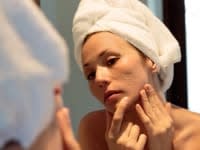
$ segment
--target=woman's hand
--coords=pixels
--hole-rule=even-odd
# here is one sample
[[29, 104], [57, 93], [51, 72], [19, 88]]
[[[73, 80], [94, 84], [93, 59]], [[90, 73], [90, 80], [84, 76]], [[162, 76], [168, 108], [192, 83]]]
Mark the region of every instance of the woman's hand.
[[124, 112], [125, 114], [125, 109], [127, 105], [126, 98], [125, 98], [123, 99], [122, 99], [117, 107], [116, 111], [114, 112], [113, 116], [107, 112], [106, 113], [106, 118], [107, 125], [106, 130], [105, 137], [109, 150], [143, 150], [146, 143], [146, 135], [142, 134], [140, 134], [140, 130], [139, 126], [132, 124], [134, 123], [128, 122], [123, 122]]
[[63, 140], [63, 150], [80, 150], [80, 147], [74, 136], [73, 130], [72, 130], [70, 118], [69, 111], [68, 109], [62, 106], [62, 99], [60, 90], [55, 92], [55, 97], [57, 108], [56, 116], [58, 124], [60, 131], [61, 136]]
[[63, 108], [59, 110], [58, 109], [57, 115], [57, 119], [60, 130], [61, 135], [63, 139], [63, 150], [80, 150], [80, 147], [74, 136], [73, 131], [71, 125], [70, 117], [69, 114], [69, 110], [67, 108]]
[[170, 111], [171, 105], [168, 103], [164, 105], [161, 98], [156, 92], [151, 85], [147, 84], [146, 84], [143, 89], [140, 93], [142, 102], [142, 106], [138, 104], [136, 105], [136, 109], [142, 122], [143, 122], [148, 134], [148, 146], [150, 150], [171, 150], [172, 148], [173, 130], [174, 132], [173, 125], [173, 121], [170, 115]]

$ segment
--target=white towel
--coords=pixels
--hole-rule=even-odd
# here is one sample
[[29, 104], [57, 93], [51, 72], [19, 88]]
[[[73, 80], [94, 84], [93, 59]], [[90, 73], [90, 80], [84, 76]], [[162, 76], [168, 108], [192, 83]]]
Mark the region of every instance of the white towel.
[[96, 32], [104, 31], [108, 31], [116, 34], [122, 37], [129, 42], [154, 61], [160, 68], [159, 76], [161, 84], [161, 87], [164, 92], [169, 88], [172, 82], [173, 76], [173, 67], [174, 63], [180, 61], [181, 57], [180, 48], [178, 43], [171, 33], [161, 21], [153, 15], [151, 11], [141, 2], [137, 0], [81, 0], [75, 15], [73, 23], [73, 32], [75, 48], [75, 57], [77, 62], [82, 70], [81, 61], [81, 49], [84, 39], [90, 34]]
[[32, 0], [0, 0], [0, 149], [7, 140], [14, 139], [21, 143], [24, 148], [28, 148], [33, 143], [36, 138], [48, 125], [53, 118], [55, 108], [53, 90], [57, 84], [63, 84], [68, 77], [69, 71], [67, 46], [65, 42], [49, 22]]

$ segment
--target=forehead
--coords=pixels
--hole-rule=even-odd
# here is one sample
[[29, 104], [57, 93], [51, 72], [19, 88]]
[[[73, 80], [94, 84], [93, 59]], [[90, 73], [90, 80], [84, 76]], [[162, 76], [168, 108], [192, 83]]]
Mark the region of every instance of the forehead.
[[81, 53], [82, 61], [82, 65], [87, 64], [92, 62], [90, 61], [97, 59], [99, 55], [100, 56], [103, 51], [107, 51], [116, 53], [125, 54], [125, 53], [132, 54], [138, 53], [143, 56], [143, 54], [138, 49], [123, 38], [118, 35], [115, 34], [110, 32], [96, 32], [98, 33], [94, 33], [88, 36], [84, 43], [82, 47]]
[[97, 33], [93, 33], [93, 34], [88, 36], [84, 43], [81, 51], [82, 63], [83, 65], [83, 63], [88, 61], [88, 59], [93, 58], [103, 52], [101, 51], [110, 50], [119, 50], [119, 49], [127, 44], [125, 40], [118, 36], [109, 32], [99, 32]]
[[109, 32], [99, 32], [88, 36], [83, 45], [81, 52], [83, 62], [89, 57], [93, 57], [97, 55], [103, 51], [106, 50], [118, 50], [122, 48], [133, 48], [128, 42], [119, 36]]
[[91, 45], [91, 43], [96, 43], [94, 44], [101, 43], [102, 46], [102, 43], [110, 45], [114, 44], [114, 45], [129, 44], [125, 41], [127, 40], [125, 40], [119, 36], [113, 33], [109, 32], [98, 32], [91, 34], [87, 36], [83, 44], [83, 49], [89, 45], [87, 44]]

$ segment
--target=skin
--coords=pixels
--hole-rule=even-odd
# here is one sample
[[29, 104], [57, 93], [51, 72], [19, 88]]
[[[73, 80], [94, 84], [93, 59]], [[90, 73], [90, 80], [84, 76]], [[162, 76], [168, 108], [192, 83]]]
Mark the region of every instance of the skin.
[[62, 92], [60, 87], [59, 86], [55, 88], [54, 92], [56, 105], [57, 109], [55, 113], [55, 117], [54, 119], [47, 129], [42, 133], [41, 134], [35, 142], [30, 149], [31, 150], [40, 150], [38, 149], [45, 150], [53, 149], [62, 150], [80, 150], [80, 149], [79, 145], [74, 136], [73, 130], [71, 126], [70, 116], [69, 113], [69, 109], [64, 107], [63, 106], [62, 102], [63, 102], [61, 94]]
[[76, 139], [74, 135], [73, 130], [71, 124], [70, 116], [70, 112], [68, 108], [64, 107], [63, 106], [62, 102], [63, 102], [60, 90], [56, 90], [55, 97], [56, 102], [58, 107], [57, 109], [56, 116], [58, 125], [62, 139], [63, 150], [80, 150], [80, 148], [79, 144]]
[[[61, 88], [60, 87], [56, 87], [55, 92], [54, 90], [55, 100], [57, 108], [54, 118], [50, 124], [38, 137], [29, 149], [30, 150], [55, 150], [53, 149], [60, 150], [80, 150], [80, 147], [75, 137], [74, 136], [73, 130], [71, 126], [71, 124], [69, 110], [68, 108], [63, 107], [62, 100], [61, 92]], [[24, 148], [17, 142], [10, 142], [4, 146], [3, 150], [24, 150]]]
[[[130, 103], [131, 104], [138, 99], [140, 89], [149, 81], [154, 80], [150, 76], [152, 63], [149, 59], [143, 60], [146, 58], [141, 57], [141, 54], [135, 49], [134, 51], [132, 46], [115, 35], [114, 37], [118, 42], [116, 44], [114, 40], [110, 40], [110, 38], [113, 38], [113, 35], [109, 33], [100, 34], [95, 34], [98, 38], [93, 38], [94, 36], [89, 37], [83, 47], [82, 57], [83, 59], [84, 73], [87, 80], [88, 78], [88, 83], [92, 94], [102, 103], [103, 103], [108, 111], [113, 113], [117, 104], [116, 99], [120, 99], [128, 94]], [[104, 100], [104, 92], [109, 91], [113, 91], [111, 90], [119, 91], [119, 96], [113, 100], [111, 100], [115, 102], [105, 103]], [[112, 66], [112, 65], [117, 60], [117, 65]], [[107, 36], [103, 35], [106, 34]], [[89, 42], [92, 41], [92, 43]]]
[[[160, 69], [151, 60], [144, 56], [135, 48], [127, 42], [118, 36], [108, 32], [99, 32], [91, 35], [87, 38], [82, 48], [82, 61], [84, 73], [88, 83], [91, 93], [105, 106], [105, 110], [94, 111], [85, 116], [80, 123], [79, 132], [79, 136], [80, 144], [83, 150], [140, 150], [144, 149], [153, 150], [186, 150], [191, 149], [198, 150], [200, 147], [198, 143], [200, 139], [200, 118], [199, 114], [196, 114], [170, 104], [164, 100], [164, 94], [159, 88], [157, 73]], [[113, 90], [116, 92], [110, 96], [105, 96], [107, 92]], [[194, 124], [190, 122], [195, 122]]]

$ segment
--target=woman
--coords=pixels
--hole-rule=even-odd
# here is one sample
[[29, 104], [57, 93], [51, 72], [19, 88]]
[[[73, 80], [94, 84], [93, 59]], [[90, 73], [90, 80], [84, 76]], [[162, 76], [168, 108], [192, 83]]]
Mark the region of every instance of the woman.
[[200, 138], [200, 118], [199, 114], [193, 113], [166, 102], [165, 95], [166, 90], [170, 87], [173, 77], [173, 64], [180, 61], [180, 49], [178, 43], [166, 27], [140, 2], [136, 0], [125, 0], [121, 1], [109, 0], [100, 0], [96, 1], [90, 0], [82, 0], [80, 3], [74, 18], [73, 29], [76, 59], [88, 82], [91, 93], [105, 106], [105, 110], [97, 110], [86, 115], [81, 121], [79, 131], [80, 144], [83, 150], [120, 150], [124, 149], [131, 150], [161, 150], [190, 150], [188, 149], [198, 150], [200, 146], [198, 142]]

